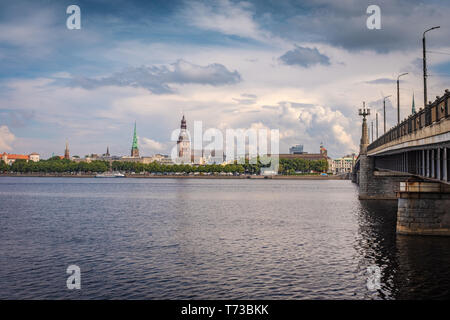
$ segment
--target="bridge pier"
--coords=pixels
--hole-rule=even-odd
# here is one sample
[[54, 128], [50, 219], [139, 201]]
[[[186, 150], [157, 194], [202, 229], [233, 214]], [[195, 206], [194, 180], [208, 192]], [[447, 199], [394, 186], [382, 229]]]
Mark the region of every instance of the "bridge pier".
[[401, 182], [398, 194], [397, 229], [397, 233], [401, 234], [418, 235], [441, 235], [450, 236], [450, 186], [432, 182]]
[[356, 181], [359, 185], [359, 200], [396, 200], [400, 183], [412, 178], [410, 174], [406, 173], [383, 171], [375, 170], [375, 159], [364, 154], [360, 154], [359, 161], [359, 170], [356, 176]]

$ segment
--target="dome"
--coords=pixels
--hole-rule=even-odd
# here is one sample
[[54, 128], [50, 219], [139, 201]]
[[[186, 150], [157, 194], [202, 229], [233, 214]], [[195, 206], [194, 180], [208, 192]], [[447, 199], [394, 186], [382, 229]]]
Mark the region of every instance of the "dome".
[[181, 130], [178, 140], [179, 142], [184, 141], [190, 141], [188, 133], [184, 130]]

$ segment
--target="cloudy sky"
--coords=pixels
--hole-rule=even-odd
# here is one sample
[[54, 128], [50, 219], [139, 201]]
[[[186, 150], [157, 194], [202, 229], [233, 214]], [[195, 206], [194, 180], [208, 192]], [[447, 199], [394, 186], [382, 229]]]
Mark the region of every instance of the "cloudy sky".
[[[202, 120], [204, 128], [267, 128], [280, 130], [280, 152], [287, 152], [290, 145], [303, 144], [307, 152], [318, 152], [320, 142], [324, 143], [333, 158], [357, 150], [360, 137], [360, 120], [356, 113], [363, 100], [375, 110], [382, 110], [382, 95], [394, 95], [387, 105], [388, 128], [396, 122], [396, 76], [402, 72], [410, 72], [401, 81], [401, 109], [402, 119], [410, 113], [413, 92], [417, 109], [423, 105], [422, 72], [422, 31], [437, 24], [442, 27], [427, 34], [429, 73], [429, 101], [450, 87], [450, 3], [445, 0], [428, 1], [410, 0], [389, 1], [335, 0], [197, 1], [147, 1], [113, 0], [67, 1], [63, 0], [1, 1], [0, 7], [0, 152], [23, 153], [39, 152], [43, 157], [64, 152], [65, 139], [69, 140], [71, 154], [83, 156], [90, 153], [104, 153], [108, 145], [112, 154], [123, 155], [130, 153], [134, 120], [137, 124], [141, 154], [169, 153], [174, 143], [169, 140], [172, 130], [177, 129], [183, 112], [187, 118], [189, 128], [195, 120]], [[71, 30], [66, 28], [66, 7], [76, 3], [81, 9], [81, 30]], [[370, 30], [366, 27], [367, 7], [376, 3], [381, 9], [381, 30]]]

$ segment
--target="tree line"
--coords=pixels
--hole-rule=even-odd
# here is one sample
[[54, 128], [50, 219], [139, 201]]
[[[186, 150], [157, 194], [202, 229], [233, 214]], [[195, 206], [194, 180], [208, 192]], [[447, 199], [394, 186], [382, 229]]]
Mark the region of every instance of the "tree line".
[[37, 162], [22, 160], [23, 159], [17, 160], [10, 166], [3, 162], [0, 165], [0, 171], [5, 172], [36, 173], [63, 173], [78, 172], [82, 173], [93, 172], [104, 172], [109, 170], [109, 163], [105, 161], [93, 161], [89, 163], [85, 162], [77, 162], [66, 159], [61, 159], [58, 157], [54, 157], [49, 159]]
[[318, 160], [296, 159], [280, 159], [279, 173], [282, 174], [288, 175], [292, 174], [296, 174], [296, 172], [306, 173], [315, 172], [328, 172], [328, 161], [324, 159]]
[[[57, 157], [55, 157], [37, 162], [21, 160], [16, 160], [11, 166], [0, 160], [0, 172], [25, 173], [102, 173], [108, 171], [134, 172], [137, 173], [145, 172], [152, 173], [190, 173], [194, 172], [205, 173], [221, 173], [260, 174], [262, 167], [268, 167], [259, 162], [252, 164], [247, 161], [243, 164], [236, 164], [238, 163], [224, 165], [216, 164], [197, 165], [179, 164], [162, 164], [155, 162], [149, 164], [145, 164], [137, 162], [117, 161], [110, 162], [106, 161], [96, 160], [89, 162], [77, 162]], [[280, 158], [279, 173], [289, 175], [298, 172], [310, 173], [311, 171], [316, 172], [327, 172], [328, 164], [326, 160], [283, 159]]]

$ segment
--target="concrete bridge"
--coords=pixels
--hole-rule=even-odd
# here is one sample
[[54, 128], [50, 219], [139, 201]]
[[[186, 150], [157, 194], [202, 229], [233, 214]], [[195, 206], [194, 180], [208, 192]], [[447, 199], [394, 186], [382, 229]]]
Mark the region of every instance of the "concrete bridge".
[[359, 199], [365, 199], [398, 200], [397, 223], [397, 232], [404, 234], [443, 235], [450, 236], [450, 166], [449, 162], [450, 150], [450, 93], [447, 89], [444, 95], [409, 117], [374, 141], [369, 144], [368, 131], [366, 116], [371, 113], [369, 109], [361, 108], [360, 113], [363, 117], [360, 153], [352, 172], [352, 181], [359, 185]]

